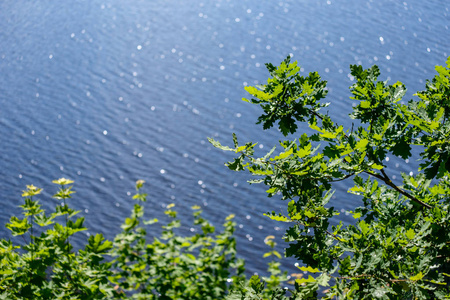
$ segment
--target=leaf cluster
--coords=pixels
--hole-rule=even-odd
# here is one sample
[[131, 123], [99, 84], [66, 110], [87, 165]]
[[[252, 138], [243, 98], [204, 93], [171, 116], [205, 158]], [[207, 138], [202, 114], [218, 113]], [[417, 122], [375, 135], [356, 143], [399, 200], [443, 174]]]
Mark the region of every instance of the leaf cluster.
[[47, 215], [36, 198], [43, 190], [29, 184], [22, 195], [25, 203], [21, 207], [23, 211], [23, 217], [19, 218], [15, 216], [11, 217], [10, 221], [6, 226], [11, 232], [13, 236], [21, 237], [23, 241], [22, 246], [4, 238], [0, 242], [0, 299], [107, 299], [113, 295], [113, 289], [108, 280], [111, 264], [105, 261], [104, 257], [112, 247], [112, 243], [105, 240], [101, 234], [90, 236], [84, 248], [74, 252], [70, 239], [75, 233], [86, 230], [83, 217], [75, 217], [79, 212], [70, 208], [66, 202], [73, 195], [72, 187], [67, 185], [73, 182], [64, 178], [53, 182], [61, 186], [53, 198], [64, 201], [55, 207], [55, 211]]
[[[234, 171], [246, 170], [256, 177], [249, 183], [265, 183], [269, 197], [280, 195], [287, 203], [286, 213], [267, 212], [267, 216], [273, 220], [290, 224], [284, 238], [287, 244], [285, 256], [296, 258], [317, 275], [297, 280], [293, 293], [305, 297], [316, 297], [318, 291], [324, 293], [324, 299], [411, 299], [443, 299], [450, 296], [450, 237], [449, 233], [450, 203], [450, 121], [450, 57], [445, 67], [436, 66], [437, 75], [426, 84], [426, 90], [417, 93], [418, 98], [404, 103], [405, 87], [400, 81], [391, 85], [386, 81], [379, 81], [380, 72], [377, 66], [366, 69], [355, 64], [349, 67], [356, 82], [350, 87], [351, 99], [356, 102], [349, 117], [359, 125], [346, 130], [343, 125], [334, 121], [332, 115], [324, 114], [319, 110], [329, 104], [319, 102], [326, 94], [326, 84], [316, 72], [303, 77], [299, 72], [300, 68], [288, 57], [277, 67], [267, 64], [270, 77], [265, 85], [245, 88], [254, 98], [250, 102], [261, 106], [263, 113], [258, 119], [266, 130], [278, 123], [278, 128], [286, 137], [290, 134], [295, 135], [299, 129], [298, 123], [308, 127], [313, 133], [309, 135], [301, 132], [297, 139], [280, 141], [281, 151], [274, 148], [261, 158], [254, 155], [254, 142], [240, 146], [234, 134], [234, 147], [225, 146], [210, 138], [210, 142], [217, 148], [238, 153], [239, 157], [226, 165]], [[334, 206], [339, 205], [339, 197], [334, 196], [333, 182], [350, 181], [349, 192], [360, 197], [363, 205], [354, 207], [352, 214], [356, 221], [346, 224], [332, 220], [340, 213]], [[404, 159], [420, 159], [421, 163], [414, 177], [403, 173], [401, 185], [393, 183], [388, 156]], [[413, 147], [423, 150], [418, 157], [413, 157]], [[255, 279], [252, 290], [262, 293]]]
[[[194, 220], [189, 230], [190, 234], [180, 231], [182, 225], [173, 204], [167, 205], [165, 214], [172, 220], [161, 227], [163, 233], [158, 237], [154, 237], [150, 240], [145, 227], [159, 223], [158, 218], [144, 220], [144, 205], [135, 204], [130, 215], [121, 226], [122, 230], [115, 238], [113, 242], [105, 240], [101, 234], [92, 235], [86, 240], [84, 249], [74, 250], [71, 240], [77, 232], [86, 230], [83, 217], [77, 217], [78, 211], [73, 210], [68, 204], [74, 192], [71, 185], [73, 181], [62, 178], [53, 182], [60, 186], [53, 198], [59, 200], [54, 212], [48, 215], [35, 198], [41, 194], [42, 190], [30, 184], [23, 193], [24, 203], [21, 207], [23, 212], [23, 218], [13, 216], [6, 226], [15, 237], [22, 238], [22, 244], [4, 239], [0, 239], [0, 299], [196, 299], [223, 299], [232, 287], [244, 281], [244, 261], [236, 256], [235, 225], [233, 214], [226, 218], [222, 231], [218, 231], [209, 221], [202, 217], [202, 212], [199, 206], [192, 207]], [[146, 202], [148, 196], [141, 191], [145, 181], [140, 180], [136, 182], [137, 193], [132, 197], [140, 203]]]
[[[178, 233], [179, 229], [183, 227], [172, 204], [167, 206], [165, 213], [172, 220], [167, 224], [162, 226], [163, 231], [160, 238], [154, 238], [151, 242], [147, 242], [147, 232], [142, 225], [158, 223], [157, 219], [143, 220], [143, 207], [136, 204], [131, 215], [122, 226], [123, 231], [116, 236], [113, 247], [113, 274], [110, 278], [111, 282], [116, 285], [117, 297], [121, 299], [137, 299], [223, 299], [230, 285], [243, 280], [244, 262], [236, 257], [236, 242], [234, 236], [235, 225], [232, 214], [226, 218], [222, 232], [217, 232], [215, 227], [208, 221], [202, 217], [200, 207], [193, 206], [194, 223], [190, 229], [194, 234], [185, 236]], [[146, 202], [146, 197], [138, 192], [135, 198]]]

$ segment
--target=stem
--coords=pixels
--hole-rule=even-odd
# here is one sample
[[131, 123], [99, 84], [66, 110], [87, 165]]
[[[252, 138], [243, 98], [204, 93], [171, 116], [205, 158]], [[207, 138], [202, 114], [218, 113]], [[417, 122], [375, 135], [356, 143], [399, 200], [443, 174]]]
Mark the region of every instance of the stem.
[[348, 174], [341, 178], [337, 179], [332, 179], [327, 182], [337, 182], [345, 180], [350, 177], [356, 174], [354, 173], [350, 174]]
[[333, 237], [333, 238], [339, 242], [343, 242], [339, 237], [332, 233], [327, 230], [325, 232], [329, 235]]
[[[29, 223], [31, 223], [30, 232], [30, 244], [34, 243], [35, 241], [33, 234], [33, 220]], [[34, 246], [30, 247], [32, 248], [31, 253], [31, 260], [33, 263], [34, 259]], [[35, 216], [33, 215], [30, 217], [32, 218]]]
[[366, 170], [365, 172], [370, 175], [383, 181], [389, 186], [414, 202], [415, 202], [426, 208], [431, 209], [432, 207], [428, 204], [418, 199], [400, 188], [393, 183], [384, 171], [385, 170], [381, 169], [382, 176], [379, 174]]
[[371, 278], [375, 277], [374, 275], [362, 274], [361, 275], [349, 276], [331, 276], [338, 279], [348, 279], [352, 280], [356, 278]]
[[[330, 276], [337, 279], [347, 279], [352, 280], [358, 278], [364, 279], [365, 278], [376, 278], [376, 276], [367, 274], [360, 274], [362, 275], [348, 276]], [[408, 282], [412, 280], [407, 279], [387, 279], [388, 281], [393, 282]]]
[[[65, 232], [66, 230], [65, 234], [67, 235], [66, 239], [68, 240], [66, 242], [67, 246], [67, 253], [69, 253], [69, 247], [70, 243], [69, 238], [67, 226], [68, 222], [68, 216], [67, 213], [65, 216], [66, 220]], [[64, 198], [64, 206], [66, 206], [66, 202]]]
[[24, 235], [21, 235], [22, 238], [25, 244], [27, 244], [26, 237], [25, 239]]

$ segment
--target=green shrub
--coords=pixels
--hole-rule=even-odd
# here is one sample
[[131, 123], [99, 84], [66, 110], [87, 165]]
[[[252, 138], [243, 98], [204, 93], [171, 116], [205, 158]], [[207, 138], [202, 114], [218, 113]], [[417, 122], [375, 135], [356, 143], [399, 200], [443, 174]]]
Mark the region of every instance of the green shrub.
[[[0, 242], [0, 299], [198, 299], [223, 299], [229, 288], [243, 281], [244, 262], [236, 257], [236, 242], [234, 236], [235, 224], [232, 220], [234, 215], [227, 216], [222, 232], [217, 232], [214, 226], [201, 216], [200, 207], [193, 207], [194, 222], [192, 226], [194, 233], [190, 236], [183, 236], [175, 231], [181, 224], [172, 205], [167, 206], [166, 214], [173, 220], [162, 227], [163, 231], [159, 238], [154, 238], [150, 241], [143, 226], [157, 223], [156, 218], [148, 221], [143, 220], [144, 206], [135, 204], [130, 217], [121, 226], [123, 231], [116, 236], [113, 242], [105, 241], [101, 234], [89, 237], [84, 249], [74, 251], [70, 238], [76, 233], [87, 229], [83, 225], [84, 217], [74, 218], [79, 213], [70, 208], [67, 202], [74, 192], [71, 185], [73, 181], [63, 178], [53, 181], [61, 187], [53, 197], [63, 202], [55, 206], [55, 211], [48, 216], [35, 198], [42, 190], [30, 184], [23, 193], [25, 204], [21, 206], [24, 216], [20, 219], [14, 215], [6, 226], [10, 229], [13, 235], [23, 238], [17, 244], [3, 238]], [[142, 202], [146, 202], [146, 195], [140, 192], [144, 182], [140, 180], [136, 185], [138, 192], [133, 198]]]
[[[177, 212], [172, 209], [175, 205], [171, 204], [166, 207], [165, 214], [172, 218], [171, 222], [163, 226], [163, 231], [160, 238], [154, 238], [150, 244], [146, 242], [147, 234], [141, 224], [153, 224], [159, 220], [142, 221], [143, 207], [137, 203], [133, 209], [131, 217], [126, 219], [122, 226], [123, 232], [116, 236], [112, 253], [114, 260], [113, 266], [114, 274], [111, 278], [112, 282], [116, 284], [121, 298], [126, 298], [131, 295], [136, 299], [223, 299], [229, 287], [243, 280], [244, 262], [236, 257], [236, 242], [234, 236], [235, 224], [232, 220], [234, 216], [230, 215], [226, 219], [223, 232], [216, 233], [216, 229], [212, 224], [202, 217], [200, 207], [193, 206], [194, 224], [192, 228], [195, 234], [188, 236], [182, 236], [176, 233], [176, 229], [181, 226], [181, 222], [177, 218]], [[146, 202], [146, 195], [139, 192], [142, 182], [138, 182], [137, 186], [138, 192], [133, 198]]]
[[22, 238], [23, 244], [14, 243], [3, 238], [0, 242], [0, 298], [5, 299], [105, 299], [113, 297], [113, 289], [107, 278], [111, 275], [111, 264], [103, 260], [112, 246], [112, 243], [104, 240], [101, 234], [89, 237], [84, 249], [74, 252], [70, 239], [75, 233], [85, 230], [83, 217], [74, 218], [79, 212], [72, 209], [68, 206], [67, 201], [74, 192], [70, 185], [73, 181], [62, 178], [53, 182], [60, 185], [59, 191], [52, 197], [61, 201], [50, 215], [46, 215], [38, 201], [33, 199], [43, 190], [29, 184], [22, 195], [25, 199], [25, 204], [21, 205], [24, 217], [20, 219], [14, 215], [6, 226], [14, 235]]

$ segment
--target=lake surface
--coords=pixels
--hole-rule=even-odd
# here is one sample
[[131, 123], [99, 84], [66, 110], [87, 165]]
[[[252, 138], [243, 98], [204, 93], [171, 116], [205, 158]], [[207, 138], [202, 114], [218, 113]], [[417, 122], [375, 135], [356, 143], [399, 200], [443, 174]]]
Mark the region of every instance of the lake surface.
[[[434, 65], [443, 64], [450, 53], [450, 4], [445, 1], [364, 1], [360, 0], [238, 1], [113, 0], [43, 1], [6, 0], [0, 2], [0, 202], [0, 236], [10, 236], [4, 225], [12, 214], [20, 212], [21, 192], [28, 183], [45, 188], [41, 200], [45, 208], [53, 208], [56, 202], [51, 197], [57, 189], [50, 181], [62, 177], [74, 179], [76, 195], [70, 204], [86, 216], [87, 234], [102, 232], [110, 239], [119, 231], [119, 226], [128, 215], [133, 204], [134, 183], [138, 178], [146, 181], [145, 190], [149, 195], [145, 213], [148, 218], [160, 217], [166, 204], [175, 203], [183, 220], [189, 220], [190, 206], [200, 204], [206, 216], [219, 226], [228, 214], [236, 213], [238, 246], [250, 272], [262, 272], [267, 268], [260, 258], [267, 249], [262, 239], [273, 233], [282, 247], [282, 228], [262, 215], [266, 211], [285, 211], [285, 202], [267, 198], [263, 186], [247, 185], [248, 175], [229, 171], [223, 164], [231, 156], [211, 147], [206, 137], [213, 137], [225, 144], [232, 144], [231, 135], [234, 131], [242, 142], [257, 141], [262, 153], [276, 144], [281, 135], [275, 130], [264, 131], [255, 122], [260, 113], [259, 108], [240, 100], [247, 95], [243, 86], [264, 83], [268, 76], [264, 63], [278, 64], [288, 55], [299, 61], [303, 72], [318, 71], [329, 84], [328, 98], [336, 119], [351, 127], [346, 117], [352, 106], [348, 89], [352, 82], [349, 72], [349, 64], [378, 65], [382, 71], [381, 80], [402, 81], [409, 90], [406, 100], [425, 86], [425, 79], [434, 77]], [[355, 199], [346, 195], [346, 184], [335, 185], [337, 190], [332, 204], [344, 212], [354, 205]], [[395, 163], [391, 173], [410, 172], [418, 167], [414, 161]], [[338, 220], [349, 221], [343, 212]]]

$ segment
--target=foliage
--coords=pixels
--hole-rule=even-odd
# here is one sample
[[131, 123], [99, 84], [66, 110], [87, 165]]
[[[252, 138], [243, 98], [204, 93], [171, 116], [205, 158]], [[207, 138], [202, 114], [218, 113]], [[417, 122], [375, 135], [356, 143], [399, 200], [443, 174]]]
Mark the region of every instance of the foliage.
[[[324, 299], [442, 299], [450, 297], [450, 109], [450, 57], [444, 66], [436, 67], [437, 75], [426, 83], [426, 90], [417, 93], [418, 99], [402, 103], [407, 88], [399, 81], [391, 85], [386, 81], [378, 81], [380, 72], [377, 66], [366, 69], [356, 65], [349, 67], [356, 81], [350, 88], [355, 105], [350, 117], [357, 124], [348, 129], [320, 110], [329, 104], [320, 102], [327, 94], [326, 84], [316, 72], [303, 76], [299, 74], [300, 67], [288, 57], [278, 66], [266, 65], [270, 75], [266, 85], [245, 88], [253, 98], [245, 101], [262, 106], [263, 113], [257, 120], [267, 130], [276, 124], [285, 137], [296, 135], [297, 139], [280, 141], [281, 151], [275, 155], [276, 147], [262, 157], [255, 156], [255, 143], [238, 144], [237, 137], [233, 135], [234, 147], [225, 146], [210, 138], [210, 142], [216, 147], [239, 155], [226, 166], [237, 171], [247, 170], [257, 178], [250, 183], [265, 183], [269, 197], [280, 195], [287, 203], [286, 214], [266, 213], [273, 220], [290, 223], [284, 238], [288, 245], [284, 255], [296, 258], [305, 265], [302, 270], [313, 275], [297, 279], [293, 294], [302, 299], [316, 298], [322, 291]], [[333, 219], [340, 213], [332, 206], [339, 205], [339, 198], [333, 199], [333, 182], [352, 180], [353, 185], [348, 192], [360, 196], [363, 204], [350, 211], [356, 221], [350, 224], [338, 223]], [[394, 183], [388, 155], [404, 159], [421, 159], [417, 175], [402, 174], [402, 183]], [[247, 288], [241, 286], [241, 293], [251, 299], [258, 299], [266, 293], [258, 278], [252, 278]], [[308, 134], [298, 126], [309, 126]], [[421, 151], [418, 157], [412, 155]]]
[[[320, 102], [327, 94], [326, 84], [316, 72], [301, 77], [297, 64], [288, 57], [278, 67], [266, 64], [271, 76], [265, 85], [245, 88], [254, 98], [245, 101], [260, 105], [264, 112], [257, 120], [267, 130], [276, 124], [286, 138], [291, 137], [305, 125], [310, 129], [293, 140], [280, 141], [281, 151], [276, 153], [276, 146], [263, 157], [256, 157], [253, 143], [239, 144], [234, 134], [232, 148], [210, 139], [215, 147], [238, 154], [237, 158], [227, 164], [230, 169], [238, 171], [246, 170], [256, 177], [251, 183], [265, 183], [269, 198], [277, 195], [287, 202], [287, 211], [283, 214], [272, 212], [266, 214], [270, 219], [290, 224], [283, 239], [288, 243], [284, 255], [298, 259], [304, 266], [297, 266], [304, 274], [288, 274], [280, 269], [281, 254], [276, 251], [273, 235], [264, 240], [271, 250], [263, 256], [274, 259], [268, 264], [268, 276], [245, 279], [243, 261], [237, 258], [233, 216], [227, 217], [221, 233], [203, 217], [200, 207], [193, 207], [193, 226], [182, 226], [172, 203], [164, 211], [170, 221], [161, 227], [160, 237], [149, 237], [145, 227], [160, 222], [156, 219], [144, 220], [144, 205], [136, 204], [113, 242], [105, 240], [101, 234], [89, 236], [83, 249], [75, 249], [72, 243], [76, 233], [85, 230], [84, 218], [67, 205], [74, 192], [71, 185], [73, 181], [64, 178], [52, 181], [60, 187], [53, 197], [58, 201], [53, 212], [47, 214], [36, 198], [43, 190], [30, 184], [24, 192], [23, 217], [12, 216], [6, 226], [16, 238], [12, 240], [0, 239], [0, 299], [293, 299], [392, 299], [450, 299], [450, 57], [445, 66], [436, 67], [437, 75], [426, 83], [426, 89], [417, 93], [418, 99], [402, 103], [406, 90], [402, 83], [389, 84], [378, 80], [380, 72], [376, 65], [366, 70], [359, 66], [349, 67], [356, 81], [350, 88], [355, 105], [350, 116], [358, 126], [346, 129], [320, 110], [329, 104]], [[333, 182], [350, 180], [354, 182], [348, 191], [360, 197], [362, 204], [350, 212], [356, 221], [348, 224], [334, 220], [339, 213], [333, 206], [340, 198], [333, 198]], [[404, 159], [421, 159], [417, 175], [403, 174], [401, 182], [395, 183], [388, 155]], [[135, 200], [145, 202], [148, 196], [141, 192], [144, 182], [140, 179], [136, 184]], [[191, 233], [183, 235], [183, 228], [189, 228]], [[282, 285], [291, 285], [290, 291]]]
[[[22, 195], [25, 199], [25, 204], [21, 206], [24, 216], [21, 220], [14, 215], [6, 226], [10, 229], [13, 235], [23, 238], [23, 244], [15, 243], [5, 239], [0, 240], [0, 299], [190, 299], [223, 299], [228, 289], [244, 280], [244, 261], [236, 258], [236, 242], [234, 236], [235, 225], [232, 214], [225, 220], [223, 232], [217, 232], [214, 226], [201, 216], [200, 207], [193, 207], [194, 223], [190, 228], [193, 233], [189, 236], [184, 236], [177, 232], [181, 225], [172, 204], [167, 206], [166, 214], [173, 220], [162, 227], [163, 231], [160, 237], [148, 242], [148, 237], [143, 226], [157, 223], [157, 219], [143, 220], [144, 206], [135, 204], [130, 217], [121, 226], [123, 231], [115, 237], [114, 242], [106, 241], [101, 234], [89, 237], [84, 249], [74, 251], [70, 238], [76, 233], [87, 229], [83, 225], [84, 218], [73, 218], [79, 213], [68, 206], [67, 201], [74, 192], [71, 185], [73, 181], [62, 178], [53, 182], [60, 185], [60, 190], [52, 197], [63, 202], [56, 205], [55, 211], [47, 216], [36, 198], [43, 190], [30, 184]], [[136, 184], [138, 193], [132, 198], [145, 203], [147, 195], [140, 192], [144, 182], [140, 179]]]
[[6, 226], [14, 236], [19, 236], [23, 238], [23, 244], [19, 245], [3, 238], [0, 242], [0, 299], [107, 299], [113, 295], [113, 289], [108, 280], [111, 264], [104, 261], [104, 257], [112, 246], [111, 242], [105, 240], [101, 234], [90, 236], [84, 249], [74, 252], [70, 239], [76, 232], [87, 230], [83, 227], [84, 217], [74, 218], [79, 212], [70, 208], [66, 202], [74, 192], [70, 185], [73, 181], [62, 178], [53, 182], [60, 185], [59, 191], [52, 197], [63, 202], [56, 205], [55, 211], [47, 216], [35, 196], [41, 194], [42, 190], [30, 184], [22, 195], [25, 199], [25, 204], [21, 205], [24, 217], [20, 219], [14, 216]]
[[[288, 281], [288, 275], [286, 271], [282, 272], [280, 268], [281, 263], [275, 259], [280, 260], [282, 257], [280, 253], [275, 249], [276, 243], [273, 235], [268, 235], [264, 241], [272, 250], [263, 255], [264, 258], [273, 257], [273, 260], [268, 263], [268, 272], [270, 276], [261, 278], [257, 275], [252, 276], [249, 281], [241, 281], [239, 285], [233, 287], [229, 295], [225, 298], [229, 300], [245, 299], [249, 300], [266, 299], [290, 299], [285, 296], [286, 290], [282, 288], [282, 284]], [[294, 294], [291, 299], [296, 299]]]
[[[194, 205], [194, 225], [189, 229], [196, 234], [189, 236], [177, 235], [176, 230], [182, 226], [177, 217], [177, 212], [173, 210], [174, 204], [170, 204], [166, 208], [165, 214], [173, 220], [166, 225], [162, 226], [163, 230], [160, 238], [154, 238], [151, 243], [146, 243], [146, 231], [140, 224], [152, 224], [159, 221], [155, 219], [147, 221], [142, 220], [143, 206], [135, 204], [131, 217], [126, 219], [122, 226], [123, 232], [117, 235], [114, 241], [113, 255], [114, 259], [112, 281], [116, 284], [121, 298], [128, 298], [131, 294], [133, 299], [219, 299], [224, 298], [229, 286], [243, 280], [244, 264], [242, 260], [236, 258], [236, 242], [234, 236], [235, 224], [232, 220], [234, 216], [230, 215], [226, 219], [223, 232], [217, 233], [215, 228], [212, 224], [202, 217], [200, 207]], [[133, 198], [146, 202], [146, 195], [139, 192], [141, 183], [137, 183], [138, 194]]]

